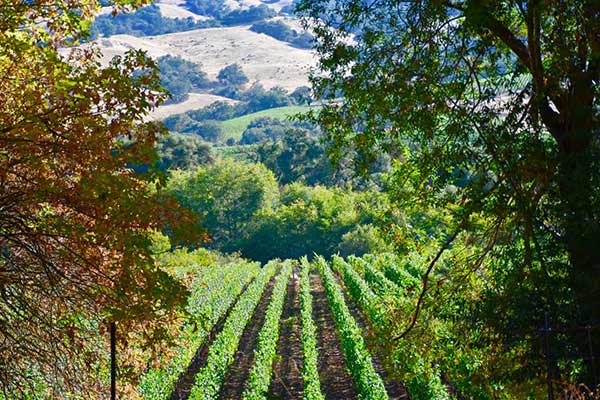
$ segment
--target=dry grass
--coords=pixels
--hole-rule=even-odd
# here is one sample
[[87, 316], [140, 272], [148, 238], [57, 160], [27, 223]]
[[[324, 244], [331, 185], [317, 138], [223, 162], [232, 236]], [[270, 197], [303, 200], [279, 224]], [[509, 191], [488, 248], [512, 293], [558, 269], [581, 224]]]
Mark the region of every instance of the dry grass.
[[150, 118], [157, 120], [163, 119], [171, 115], [182, 113], [204, 107], [216, 101], [222, 101], [232, 103], [238, 102], [229, 98], [203, 93], [190, 93], [188, 99], [179, 103], [161, 106], [150, 114]]
[[266, 35], [249, 31], [248, 26], [202, 29], [157, 36], [143, 37], [135, 37], [128, 35], [116, 35], [109, 38], [100, 38], [98, 43], [104, 55], [103, 60], [106, 62], [115, 55], [122, 54], [127, 50], [133, 48], [146, 50], [151, 57], [159, 57], [167, 54], [178, 56], [201, 65], [211, 78], [215, 79], [219, 70], [232, 63], [238, 63], [252, 82], [259, 82], [268, 89], [278, 85], [290, 90], [309, 83], [307, 77], [311, 67], [315, 65], [314, 54], [309, 50], [297, 49]]

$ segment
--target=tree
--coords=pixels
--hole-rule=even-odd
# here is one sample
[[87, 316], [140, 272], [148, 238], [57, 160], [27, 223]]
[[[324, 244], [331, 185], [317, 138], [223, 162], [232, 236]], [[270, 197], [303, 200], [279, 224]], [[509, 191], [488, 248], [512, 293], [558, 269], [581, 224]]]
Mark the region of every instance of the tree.
[[242, 85], [248, 82], [248, 78], [243, 71], [241, 67], [237, 64], [232, 64], [225, 67], [219, 71], [217, 77], [221, 83], [229, 85], [238, 86]]
[[157, 166], [164, 171], [168, 169], [189, 169], [201, 165], [208, 164], [214, 162], [214, 156], [210, 144], [195, 136], [175, 133], [170, 133], [167, 137], [161, 138], [157, 144], [157, 151], [160, 158]]
[[168, 188], [170, 193], [176, 197], [181, 203], [203, 216], [203, 225], [210, 233], [213, 247], [219, 249], [230, 251], [235, 250], [231, 246], [243, 233], [252, 216], [260, 210], [272, 208], [277, 204], [279, 195], [277, 182], [272, 172], [260, 164], [249, 164], [231, 161], [219, 161], [211, 165], [202, 166], [190, 171], [173, 171]]
[[[320, 57], [321, 72], [312, 78], [317, 97], [333, 100], [315, 116], [324, 126], [333, 159], [340, 159], [349, 149], [358, 151], [357, 164], [361, 169], [380, 151], [388, 152], [396, 159], [395, 192], [398, 198], [420, 199], [412, 204], [435, 204], [455, 211], [454, 220], [447, 228], [442, 251], [451, 245], [461, 229], [479, 233], [484, 256], [493, 250], [519, 257], [519, 267], [513, 266], [515, 295], [537, 299], [534, 312], [521, 308], [489, 316], [497, 330], [508, 336], [518, 328], [523, 336], [537, 332], [545, 312], [550, 311], [554, 320], [575, 325], [600, 320], [600, 253], [596, 249], [600, 235], [600, 162], [599, 152], [600, 4], [596, 1], [412, 1], [386, 0], [367, 4], [358, 0], [335, 2], [306, 0], [298, 6], [317, 35], [316, 49]], [[528, 314], [520, 327], [510, 326], [509, 313]], [[489, 238], [513, 237], [512, 252], [506, 252], [502, 241]], [[472, 223], [476, 214], [485, 216], [488, 223], [476, 226]], [[592, 381], [590, 368], [580, 379]], [[428, 291], [426, 275], [422, 292]], [[415, 318], [405, 333], [415, 326]], [[344, 99], [335, 99], [342, 92]]]
[[197, 122], [192, 125], [192, 129], [187, 132], [193, 133], [201, 137], [205, 140], [211, 142], [216, 142], [222, 138], [224, 133], [220, 122], [212, 120], [206, 120], [208, 121]]
[[253, 5], [246, 9], [242, 9], [242, 8], [231, 11], [222, 17], [221, 22], [225, 25], [234, 25], [251, 24], [257, 21], [260, 21], [274, 17], [276, 13], [273, 9], [264, 4], [256, 6]]
[[[106, 320], [116, 321], [120, 333], [119, 348], [123, 349], [128, 335], [151, 344], [165, 335], [164, 324], [184, 306], [186, 290], [152, 263], [149, 233], [150, 229], [168, 229], [179, 237], [186, 236], [193, 241], [203, 239], [200, 231], [182, 229], [196, 223], [197, 217], [181, 208], [161, 190], [164, 181], [153, 170], [137, 176], [128, 166], [152, 161], [156, 156], [153, 146], [164, 130], [157, 124], [140, 122], [145, 115], [166, 97], [159, 87], [156, 65], [141, 52], [133, 51], [101, 68], [96, 54], [93, 50], [74, 50], [64, 57], [58, 51], [86, 36], [83, 30], [96, 10], [97, 1], [73, 1], [43, 1], [3, 4], [0, 19], [0, 387], [5, 398], [66, 398], [73, 394], [90, 398], [107, 397], [102, 391], [106, 337], [101, 336]], [[122, 370], [140, 366], [133, 357], [122, 357]], [[135, 1], [116, 1], [118, 7], [143, 3]]]
[[382, 240], [375, 231], [375, 227], [371, 229], [359, 228], [363, 225], [380, 224], [379, 213], [389, 211], [389, 204], [381, 193], [367, 191], [359, 193], [337, 188], [328, 188], [321, 186], [306, 186], [300, 183], [294, 183], [284, 187], [281, 196], [281, 204], [276, 208], [263, 209], [254, 214], [242, 235], [237, 239], [236, 248], [245, 257], [264, 262], [274, 258], [296, 258], [318, 254], [328, 258], [338, 250], [354, 251], [358, 247], [355, 243], [365, 243], [364, 247], [374, 245], [371, 249], [376, 250], [377, 239]]
[[310, 104], [313, 100], [311, 96], [311, 90], [309, 87], [305, 86], [300, 86], [293, 91], [290, 96], [294, 99], [297, 104]]
[[206, 73], [196, 64], [178, 57], [167, 55], [157, 59], [157, 64], [160, 71], [159, 75], [162, 85], [168, 90], [172, 97], [169, 101], [175, 103], [183, 101], [187, 98], [189, 93], [195, 90], [201, 90], [209, 87], [211, 83]]
[[[290, 126], [281, 128], [282, 132], [270, 142], [261, 143], [255, 150], [257, 161], [263, 163], [274, 172], [281, 184], [288, 184], [294, 182], [303, 182], [307, 184], [327, 184], [333, 182], [333, 169], [329, 161], [325, 156], [325, 152], [318, 139], [313, 133], [305, 129]], [[252, 128], [243, 133], [248, 135], [258, 128]]]

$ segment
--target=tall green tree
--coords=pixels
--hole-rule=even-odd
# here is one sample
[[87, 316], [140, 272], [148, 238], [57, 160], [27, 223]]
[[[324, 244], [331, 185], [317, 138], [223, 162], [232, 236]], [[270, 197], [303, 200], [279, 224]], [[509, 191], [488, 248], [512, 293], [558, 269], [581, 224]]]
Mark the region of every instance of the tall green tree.
[[168, 191], [179, 200], [181, 204], [193, 210], [203, 216], [203, 225], [209, 231], [213, 247], [231, 252], [237, 249], [230, 247], [245, 234], [246, 228], [254, 214], [261, 210], [273, 208], [279, 202], [279, 191], [277, 182], [273, 173], [261, 164], [251, 164], [225, 160], [186, 171], [174, 171], [168, 185]]
[[[530, 318], [520, 319], [532, 335], [542, 323], [544, 312], [549, 310], [556, 323], [581, 324], [600, 320], [600, 253], [597, 249], [600, 236], [600, 145], [599, 93], [600, 69], [600, 3], [590, 0], [540, 1], [492, 1], [476, 0], [422, 1], [303, 0], [298, 8], [315, 32], [320, 71], [312, 79], [318, 97], [333, 100], [315, 116], [324, 127], [332, 158], [339, 159], [350, 149], [358, 151], [357, 166], [363, 167], [379, 152], [389, 152], [397, 161], [393, 187], [398, 198], [412, 198], [414, 205], [448, 206], [454, 217], [443, 246], [450, 247], [458, 231], [466, 229], [479, 234], [484, 254], [512, 238], [510, 252], [503, 250], [505, 261], [512, 256], [512, 284], [517, 294], [529, 291]], [[472, 223], [474, 215], [485, 216], [485, 224], [476, 226]], [[506, 331], [511, 324], [501, 313], [497, 318]], [[422, 293], [428, 292], [426, 273]]]

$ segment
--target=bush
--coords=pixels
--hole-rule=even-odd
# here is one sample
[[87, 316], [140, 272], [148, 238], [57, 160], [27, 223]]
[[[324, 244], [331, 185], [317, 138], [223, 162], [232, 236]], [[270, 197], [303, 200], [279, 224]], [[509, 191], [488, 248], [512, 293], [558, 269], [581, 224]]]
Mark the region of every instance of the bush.
[[237, 64], [232, 64], [227, 66], [220, 70], [217, 77], [222, 84], [238, 86], [247, 83], [249, 80], [243, 71], [241, 67]]
[[250, 27], [250, 30], [257, 33], [262, 33], [270, 36], [278, 40], [286, 42], [298, 48], [311, 48], [314, 37], [310, 34], [306, 32], [300, 33], [290, 27], [282, 21], [278, 20], [279, 21], [261, 21], [254, 24]]
[[176, 133], [173, 133], [161, 139], [157, 144], [157, 151], [160, 158], [157, 166], [164, 171], [168, 169], [187, 169], [193, 167], [214, 162], [214, 156], [212, 152], [212, 146], [195, 136], [185, 135]]
[[101, 15], [96, 18], [91, 29], [91, 37], [95, 38], [101, 35], [106, 37], [116, 34], [127, 34], [135, 36], [157, 35], [203, 28], [219, 26], [219, 22], [215, 20], [197, 21], [191, 18], [181, 19], [176, 19], [163, 17], [157, 5], [150, 5], [139, 9], [131, 13], [120, 13], [115, 16], [111, 15]]
[[291, 93], [290, 97], [292, 97], [296, 103], [301, 105], [306, 104], [310, 104], [312, 101], [311, 90], [309, 87], [305, 86], [301, 86], [297, 88]]
[[268, 6], [262, 4], [258, 6], [252, 6], [247, 9], [242, 9], [234, 10], [230, 12], [221, 18], [221, 22], [225, 25], [234, 25], [249, 24], [271, 18], [275, 16], [276, 12]]
[[209, 16], [219, 20], [230, 11], [222, 0], [186, 0], [185, 4], [188, 9], [193, 12], [200, 15]]

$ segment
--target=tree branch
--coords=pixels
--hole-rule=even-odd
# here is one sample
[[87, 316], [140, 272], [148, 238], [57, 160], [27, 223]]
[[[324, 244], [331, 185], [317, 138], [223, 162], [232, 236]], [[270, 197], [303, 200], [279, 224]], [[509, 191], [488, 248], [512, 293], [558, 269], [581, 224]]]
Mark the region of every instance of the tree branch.
[[422, 287], [413, 316], [409, 325], [400, 335], [394, 338], [395, 341], [403, 339], [413, 329], [416, 324], [426, 293], [429, 288], [429, 277], [439, 259], [442, 255], [450, 246], [454, 241], [458, 235], [464, 228], [466, 224], [467, 218], [465, 218], [460, 224], [454, 232], [444, 243], [430, 263], [422, 279], [423, 283]]

